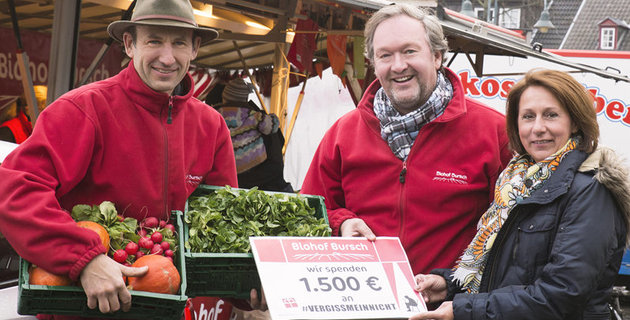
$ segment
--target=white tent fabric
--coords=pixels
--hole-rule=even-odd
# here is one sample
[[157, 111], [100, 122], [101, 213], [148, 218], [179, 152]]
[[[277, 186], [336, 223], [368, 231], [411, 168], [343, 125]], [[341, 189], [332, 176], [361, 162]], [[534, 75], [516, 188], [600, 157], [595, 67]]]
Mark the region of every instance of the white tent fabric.
[[[344, 87], [340, 79], [332, 73], [332, 69], [323, 70], [322, 79], [316, 76], [309, 79], [305, 88], [305, 93], [285, 155], [284, 179], [291, 184], [296, 191], [300, 189], [314, 154], [322, 138], [329, 127], [344, 114], [356, 108], [348, 90]], [[287, 119], [291, 119], [295, 105], [301, 89], [301, 85], [288, 89], [288, 112]]]
[[18, 145], [14, 143], [4, 141], [0, 140], [0, 163], [2, 163], [7, 155], [15, 149]]

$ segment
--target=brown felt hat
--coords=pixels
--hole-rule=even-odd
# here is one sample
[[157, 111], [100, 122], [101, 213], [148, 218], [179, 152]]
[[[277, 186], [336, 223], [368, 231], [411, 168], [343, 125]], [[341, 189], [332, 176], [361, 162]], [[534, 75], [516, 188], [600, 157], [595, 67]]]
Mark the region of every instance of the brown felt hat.
[[199, 27], [195, 20], [192, 6], [189, 0], [137, 0], [132, 16], [130, 20], [121, 20], [113, 22], [108, 26], [107, 30], [110, 36], [117, 41], [122, 42], [123, 34], [127, 28], [134, 25], [155, 26], [172, 27], [185, 28], [194, 30], [195, 34], [201, 37], [201, 45], [204, 45], [218, 37], [218, 32], [211, 28]]

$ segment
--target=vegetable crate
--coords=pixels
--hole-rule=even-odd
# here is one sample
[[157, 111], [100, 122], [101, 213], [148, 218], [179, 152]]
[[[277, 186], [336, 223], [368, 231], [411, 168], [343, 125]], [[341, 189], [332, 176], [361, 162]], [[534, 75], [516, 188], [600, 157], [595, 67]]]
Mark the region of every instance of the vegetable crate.
[[74, 286], [56, 286], [34, 285], [29, 284], [29, 276], [28, 269], [31, 264], [22, 258], [19, 273], [19, 285], [18, 314], [25, 315], [46, 314], [83, 316], [87, 317], [137, 319], [169, 319], [178, 320], [182, 319], [184, 308], [188, 298], [185, 294], [187, 285], [186, 272], [183, 251], [183, 227], [182, 213], [178, 211], [173, 215], [178, 217], [175, 222], [179, 238], [180, 248], [174, 257], [175, 264], [180, 274], [181, 280], [179, 294], [174, 295], [130, 290], [132, 297], [132, 306], [128, 312], [119, 311], [111, 314], [103, 314], [97, 309], [88, 309], [87, 304], [87, 297], [81, 288]]
[[[189, 248], [184, 248], [184, 255], [188, 282], [187, 295], [191, 297], [204, 296], [245, 299], [249, 300], [251, 288], [256, 288], [260, 297], [261, 284], [254, 258], [252, 253], [199, 253], [191, 252]], [[326, 225], [328, 220], [323, 196], [301, 195], [307, 202], [309, 206], [315, 209], [315, 218], [325, 218]], [[225, 187], [200, 185], [190, 197], [210, 194]], [[184, 222], [184, 241], [188, 241], [189, 235], [189, 225]], [[269, 194], [285, 194], [289, 196], [296, 196], [298, 194], [263, 191]], [[187, 201], [185, 209], [185, 215], [189, 209]], [[244, 189], [232, 188], [234, 190], [242, 190]]]

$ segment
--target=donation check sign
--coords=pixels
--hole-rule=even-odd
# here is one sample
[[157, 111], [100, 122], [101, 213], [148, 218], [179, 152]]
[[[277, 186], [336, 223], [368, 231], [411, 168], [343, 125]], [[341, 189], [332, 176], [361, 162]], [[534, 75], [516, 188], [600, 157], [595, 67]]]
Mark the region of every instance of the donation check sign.
[[426, 309], [424, 302], [414, 288], [415, 284], [414, 277], [404, 250], [398, 238], [390, 237], [378, 237], [376, 241], [369, 241], [364, 238], [336, 237], [251, 237], [250, 242], [272, 319], [387, 319], [406, 318]]

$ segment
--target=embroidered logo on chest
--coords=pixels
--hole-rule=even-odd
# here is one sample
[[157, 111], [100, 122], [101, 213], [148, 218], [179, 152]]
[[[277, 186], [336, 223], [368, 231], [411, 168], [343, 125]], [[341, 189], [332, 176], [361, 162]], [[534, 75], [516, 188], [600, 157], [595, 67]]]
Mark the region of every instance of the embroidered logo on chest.
[[432, 180], [435, 181], [460, 184], [468, 184], [468, 177], [464, 174], [459, 174], [455, 172], [442, 171], [436, 170], [435, 174]]
[[202, 182], [203, 177], [189, 174], [187, 174], [185, 178], [186, 183], [192, 185], [196, 187], [197, 186]]

